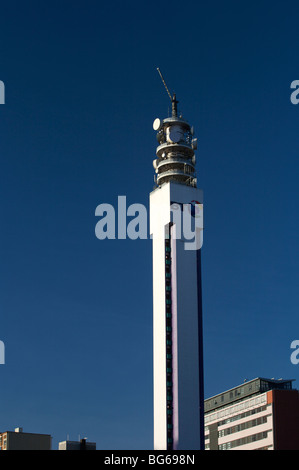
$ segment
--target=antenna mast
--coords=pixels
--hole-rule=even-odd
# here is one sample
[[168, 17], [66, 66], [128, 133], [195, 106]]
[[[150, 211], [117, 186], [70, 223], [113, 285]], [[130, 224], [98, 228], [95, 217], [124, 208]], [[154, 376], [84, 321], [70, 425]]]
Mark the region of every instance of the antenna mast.
[[161, 72], [159, 68], [157, 68], [157, 70], [159, 74], [164, 85], [170, 99], [172, 102], [172, 97], [166, 84]]
[[159, 74], [164, 85], [168, 95], [172, 103], [172, 117], [177, 117], [177, 106], [178, 102], [176, 99], [176, 95], [174, 92], [173, 97], [172, 97], [166, 84], [161, 72], [159, 68], [157, 68], [157, 70]]

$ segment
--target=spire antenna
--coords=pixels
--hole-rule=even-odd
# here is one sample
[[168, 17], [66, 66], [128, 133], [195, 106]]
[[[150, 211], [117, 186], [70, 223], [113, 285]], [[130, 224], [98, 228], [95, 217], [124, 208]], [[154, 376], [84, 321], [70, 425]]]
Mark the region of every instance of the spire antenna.
[[177, 106], [178, 102], [176, 98], [176, 94], [174, 92], [172, 97], [171, 94], [168, 88], [161, 72], [159, 68], [157, 68], [157, 70], [159, 74], [164, 85], [168, 95], [172, 103], [172, 117], [177, 117]]
[[165, 88], [170, 99], [172, 102], [172, 97], [166, 84], [162, 74], [158, 66], [157, 70], [165, 87]]

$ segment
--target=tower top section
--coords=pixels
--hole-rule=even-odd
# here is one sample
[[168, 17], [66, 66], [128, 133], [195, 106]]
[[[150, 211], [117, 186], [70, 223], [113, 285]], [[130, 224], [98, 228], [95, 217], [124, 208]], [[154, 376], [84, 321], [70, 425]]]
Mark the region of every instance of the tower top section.
[[167, 182], [171, 181], [190, 186], [196, 187], [197, 183], [195, 167], [196, 160], [194, 151], [197, 149], [197, 140], [194, 136], [194, 130], [182, 116], [178, 114], [178, 110], [177, 105], [178, 103], [175, 92], [171, 95], [164, 80], [159, 68], [157, 68], [172, 104], [172, 111], [171, 116], [162, 120], [158, 118], [154, 120], [153, 128], [157, 133], [157, 139], [159, 144], [156, 150], [156, 154], [157, 158], [152, 162], [156, 173], [155, 178], [155, 183], [159, 186]]

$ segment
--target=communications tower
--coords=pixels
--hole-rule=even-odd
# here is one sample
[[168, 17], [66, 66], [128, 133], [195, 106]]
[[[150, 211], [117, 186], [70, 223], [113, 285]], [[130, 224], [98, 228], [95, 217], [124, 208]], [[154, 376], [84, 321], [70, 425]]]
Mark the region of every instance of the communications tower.
[[153, 355], [154, 377], [154, 450], [204, 450], [204, 408], [203, 363], [202, 306], [201, 270], [201, 253], [203, 226], [203, 191], [197, 188], [195, 152], [197, 145], [192, 126], [178, 113], [178, 102], [175, 94], [170, 94], [159, 69], [158, 70], [171, 100], [172, 109], [171, 116], [162, 120], [156, 119], [152, 125], [157, 134], [158, 146], [156, 150], [156, 158], [153, 162], [156, 186], [150, 195], [150, 229], [153, 247]]

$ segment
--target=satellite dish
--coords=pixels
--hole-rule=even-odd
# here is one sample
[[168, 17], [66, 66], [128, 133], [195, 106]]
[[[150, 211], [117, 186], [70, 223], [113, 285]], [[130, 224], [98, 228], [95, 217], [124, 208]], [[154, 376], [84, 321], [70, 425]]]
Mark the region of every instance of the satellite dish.
[[169, 138], [172, 143], [178, 143], [182, 138], [182, 131], [180, 127], [176, 126], [172, 126], [169, 131]]
[[157, 131], [161, 128], [161, 122], [159, 118], [156, 118], [153, 123], [153, 128], [156, 132]]
[[191, 145], [193, 150], [196, 150], [197, 148], [197, 138], [193, 138], [195, 139], [192, 139], [192, 144]]

